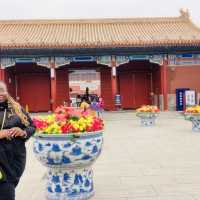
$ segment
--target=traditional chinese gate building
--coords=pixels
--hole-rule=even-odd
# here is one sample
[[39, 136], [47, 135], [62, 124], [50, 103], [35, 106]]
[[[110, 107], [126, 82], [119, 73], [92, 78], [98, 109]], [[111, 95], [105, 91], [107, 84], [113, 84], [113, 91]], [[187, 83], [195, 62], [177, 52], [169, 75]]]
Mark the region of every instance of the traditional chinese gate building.
[[143, 104], [158, 104], [162, 110], [175, 109], [175, 88], [185, 87], [194, 89], [200, 94], [200, 29], [195, 26], [191, 21], [188, 12], [182, 10], [179, 17], [151, 18], [119, 19], [87, 20], [50, 20], [44, 21], [40, 20], [26, 21], [0, 21], [0, 61], [1, 65], [0, 74], [0, 79], [6, 81], [9, 91], [23, 106], [28, 105], [30, 111], [36, 112], [53, 110], [56, 106], [69, 101], [69, 71], [75, 69], [93, 69], [100, 72], [101, 94], [104, 100], [106, 110], [115, 110], [115, 95], [120, 93], [121, 97], [122, 109], [136, 108]]

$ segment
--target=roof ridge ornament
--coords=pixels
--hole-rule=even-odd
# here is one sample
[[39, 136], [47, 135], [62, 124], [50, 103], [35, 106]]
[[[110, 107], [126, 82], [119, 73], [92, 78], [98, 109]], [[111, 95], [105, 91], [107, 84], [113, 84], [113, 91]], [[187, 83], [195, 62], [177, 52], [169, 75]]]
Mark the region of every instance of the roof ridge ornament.
[[181, 8], [180, 11], [180, 17], [185, 19], [189, 19], [190, 17], [190, 13], [188, 9], [189, 8]]

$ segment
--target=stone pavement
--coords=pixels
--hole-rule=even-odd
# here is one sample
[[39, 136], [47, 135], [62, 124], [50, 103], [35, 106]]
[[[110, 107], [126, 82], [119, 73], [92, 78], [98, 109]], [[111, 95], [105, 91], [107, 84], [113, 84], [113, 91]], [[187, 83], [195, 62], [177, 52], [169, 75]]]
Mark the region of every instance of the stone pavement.
[[[173, 112], [169, 112], [161, 113], [158, 119], [156, 127], [141, 127], [138, 119], [133, 112], [109, 112], [104, 114], [105, 124], [104, 147], [101, 155], [94, 165], [94, 180], [96, 195], [90, 200], [200, 200], [200, 178], [199, 174], [200, 168], [200, 133], [195, 133], [191, 131], [191, 123], [184, 120], [180, 114]], [[43, 191], [45, 168], [36, 160], [32, 152], [32, 140], [27, 144], [28, 156], [26, 170], [17, 189], [16, 200], [45, 200]]]

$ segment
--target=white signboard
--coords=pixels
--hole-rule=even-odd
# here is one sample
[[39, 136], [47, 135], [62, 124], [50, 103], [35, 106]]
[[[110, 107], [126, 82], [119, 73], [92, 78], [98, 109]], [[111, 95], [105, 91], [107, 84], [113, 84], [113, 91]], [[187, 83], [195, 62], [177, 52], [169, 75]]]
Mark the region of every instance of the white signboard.
[[189, 90], [185, 91], [186, 105], [187, 106], [194, 106], [196, 103], [196, 94], [194, 90]]

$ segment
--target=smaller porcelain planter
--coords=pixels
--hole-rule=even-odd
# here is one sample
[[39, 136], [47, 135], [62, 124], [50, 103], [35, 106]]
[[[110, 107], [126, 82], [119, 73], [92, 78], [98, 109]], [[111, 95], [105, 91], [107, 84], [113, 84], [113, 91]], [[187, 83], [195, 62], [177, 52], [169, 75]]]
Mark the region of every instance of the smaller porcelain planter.
[[71, 134], [59, 134], [61, 135], [54, 134], [50, 135], [40, 134], [35, 135], [34, 145], [33, 149], [35, 154], [37, 158], [42, 164], [48, 168], [46, 190], [46, 195], [48, 200], [84, 200], [90, 198], [94, 194], [93, 179], [93, 172], [91, 166], [101, 153], [103, 141], [103, 131], [97, 131], [97, 132], [81, 134], [80, 136], [75, 136]]
[[141, 126], [147, 127], [149, 126], [153, 126], [155, 125], [155, 121], [158, 115], [158, 113], [144, 112], [140, 112], [135, 115], [138, 116], [141, 120]]
[[192, 123], [192, 131], [196, 132], [200, 132], [200, 115], [198, 114], [199, 115], [195, 114], [185, 114], [185, 118], [186, 120], [190, 120]]

